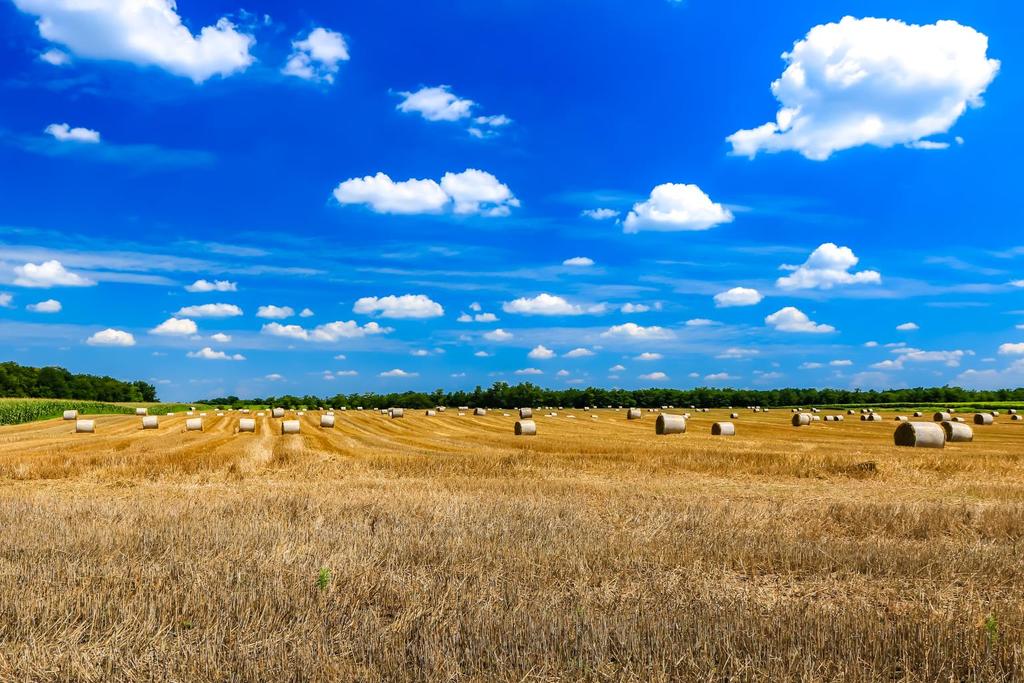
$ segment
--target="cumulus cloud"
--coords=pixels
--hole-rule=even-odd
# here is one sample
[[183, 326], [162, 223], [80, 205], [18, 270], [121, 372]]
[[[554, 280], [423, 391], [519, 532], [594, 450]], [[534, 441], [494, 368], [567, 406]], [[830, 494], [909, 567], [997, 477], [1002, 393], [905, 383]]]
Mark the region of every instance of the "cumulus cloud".
[[237, 283], [225, 280], [220, 280], [210, 281], [203, 279], [199, 279], [189, 285], [185, 286], [186, 291], [194, 293], [221, 292], [233, 292], [237, 291]]
[[708, 327], [717, 325], [721, 324], [716, 321], [710, 319], [702, 318], [694, 318], [686, 321], [685, 324], [688, 327]]
[[295, 312], [293, 308], [289, 306], [264, 305], [259, 307], [255, 316], [268, 319], [285, 319], [294, 316]]
[[498, 321], [498, 317], [492, 313], [478, 313], [471, 315], [463, 312], [457, 319], [457, 322], [463, 323], [474, 322], [481, 322], [486, 323]]
[[1024, 355], [1024, 342], [1019, 343], [1004, 343], [999, 346], [998, 353], [1002, 355]]
[[653, 306], [645, 304], [627, 302], [620, 307], [619, 311], [626, 314], [643, 313], [653, 310], [660, 310], [661, 306], [660, 303], [654, 304]]
[[535, 368], [529, 368], [519, 369], [514, 372], [514, 374], [519, 375], [539, 375], [544, 374], [542, 370]]
[[912, 322], [906, 322], [896, 326], [897, 331], [915, 331], [919, 329], [919, 327], [916, 323]]
[[55, 48], [51, 48], [40, 54], [39, 59], [44, 62], [53, 66], [64, 66], [70, 63], [71, 59], [69, 55], [61, 50]]
[[61, 142], [99, 143], [101, 138], [100, 133], [95, 130], [82, 127], [72, 127], [66, 123], [57, 123], [47, 125], [44, 132]]
[[644, 327], [628, 321], [627, 323], [612, 326], [607, 330], [599, 335], [604, 338], [613, 338], [639, 340], [664, 340], [673, 338], [674, 334], [669, 330], [659, 326], [650, 326]]
[[417, 377], [419, 373], [412, 372], [408, 372], [399, 368], [397, 368], [379, 373], [378, 377], [387, 378], [396, 378], [394, 377], [402, 378]]
[[830, 333], [835, 331], [834, 326], [816, 323], [810, 320], [807, 315], [798, 309], [790, 306], [779, 310], [765, 318], [765, 323], [778, 331], [797, 333]]
[[720, 308], [750, 306], [760, 303], [763, 299], [763, 295], [757, 290], [752, 288], [739, 287], [735, 287], [717, 294], [713, 297], [716, 307]]
[[177, 12], [174, 0], [105, 0], [101, 2], [78, 2], [71, 0], [15, 0], [15, 4], [21, 11], [38, 17], [37, 25], [42, 38], [61, 45], [80, 58], [122, 61], [142, 66], [155, 66], [200, 83], [215, 75], [226, 76], [246, 69], [254, 60], [249, 51], [255, 40], [251, 35], [240, 33], [226, 17], [220, 18], [215, 25], [203, 27], [196, 36], [185, 26]]
[[643, 380], [652, 381], [664, 381], [669, 379], [666, 373], [659, 371], [641, 375], [640, 374], [639, 379]]
[[86, 340], [86, 343], [93, 346], [107, 346], [128, 347], [136, 345], [135, 337], [130, 333], [125, 331], [111, 328], [107, 328], [92, 335]]
[[172, 317], [150, 330], [150, 334], [165, 336], [191, 336], [197, 334], [198, 330], [198, 326], [193, 320], [186, 318], [180, 318]]
[[570, 350], [562, 356], [568, 358], [576, 358], [589, 357], [595, 355], [594, 352], [586, 348], [581, 347]]
[[790, 275], [780, 277], [776, 283], [780, 288], [789, 290], [808, 289], [817, 289], [828, 290], [838, 285], [877, 284], [881, 283], [881, 276], [877, 271], [866, 270], [853, 273], [849, 271], [860, 261], [849, 247], [840, 247], [833, 243], [824, 243], [815, 249], [803, 265], [781, 265], [781, 269], [791, 271]]
[[57, 300], [53, 299], [50, 299], [27, 305], [27, 310], [38, 313], [59, 313], [62, 309], [62, 304]]
[[512, 208], [519, 206], [519, 202], [508, 187], [491, 174], [477, 169], [468, 169], [461, 173], [446, 173], [439, 182], [429, 179], [411, 179], [404, 181], [394, 181], [386, 174], [379, 172], [375, 175], [349, 179], [340, 183], [333, 192], [335, 198], [341, 205], [367, 205], [373, 212], [391, 214], [436, 214], [450, 208], [455, 214], [466, 215], [474, 214], [490, 217], [500, 217], [509, 215]]
[[293, 50], [281, 72], [305, 80], [333, 83], [341, 61], [348, 61], [350, 57], [345, 39], [341, 34], [318, 26], [312, 30], [305, 39], [291, 42]]
[[606, 310], [605, 304], [595, 304], [585, 306], [571, 303], [561, 296], [542, 293], [534, 297], [522, 297], [503, 304], [503, 309], [506, 313], [528, 315], [555, 316], [572, 316], [588, 314], [600, 314]]
[[620, 215], [620, 211], [607, 208], [599, 208], [595, 209], [586, 209], [581, 212], [582, 216], [596, 220], [606, 220], [616, 218]]
[[14, 284], [21, 287], [46, 289], [59, 286], [70, 287], [77, 287], [94, 286], [96, 282], [67, 270], [59, 260], [50, 260], [39, 264], [28, 263], [14, 268], [15, 276]]
[[736, 347], [730, 347], [725, 350], [714, 357], [718, 359], [737, 359], [739, 360], [751, 358], [760, 354], [759, 350], [755, 349]]
[[735, 379], [737, 379], [726, 372], [721, 372], [719, 373], [714, 373], [705, 375], [704, 379], [708, 381], [725, 381]]
[[645, 352], [636, 356], [634, 359], [640, 361], [652, 361], [661, 360], [663, 357], [663, 355], [659, 353], [649, 352]]
[[12, 307], [13, 297], [14, 296], [9, 293], [4, 292], [0, 294], [0, 308], [8, 308]]
[[312, 329], [307, 329], [295, 324], [284, 325], [276, 322], [264, 324], [261, 329], [262, 334], [305, 341], [324, 342], [336, 342], [342, 339], [360, 338], [394, 332], [393, 328], [380, 326], [377, 322], [371, 322], [361, 326], [355, 321], [336, 321], [318, 326]]
[[174, 315], [178, 317], [203, 318], [214, 318], [235, 317], [243, 315], [242, 309], [236, 305], [224, 303], [212, 303], [210, 304], [196, 305], [183, 307], [177, 311]]
[[480, 358], [484, 358], [489, 357], [493, 354], [491, 354], [485, 351], [481, 350], [474, 353], [474, 356]]
[[797, 367], [800, 369], [808, 370], [815, 369], [819, 369], [823, 367], [823, 364], [819, 362], [804, 362]]
[[835, 152], [867, 144], [885, 148], [897, 145], [934, 146], [923, 138], [948, 132], [969, 107], [982, 107], [982, 95], [1001, 67], [997, 60], [987, 58], [988, 37], [953, 20], [924, 25], [907, 24], [898, 20], [874, 18], [859, 19], [847, 16], [839, 22], [815, 26], [782, 57], [788, 65], [779, 79], [772, 83], [771, 90], [781, 105], [775, 120], [753, 129], [738, 131], [728, 138], [734, 154], [754, 157], [760, 151], [794, 150], [812, 160], [825, 160]]
[[544, 360], [553, 358], [557, 355], [554, 351], [542, 345], [538, 345], [531, 350], [528, 354], [528, 357], [532, 359], [537, 359]]
[[852, 360], [842, 359], [838, 359], [830, 361], [829, 365], [833, 367], [848, 367], [853, 365]]
[[299, 317], [304, 318], [312, 317], [316, 314], [310, 308], [306, 307], [299, 313]]
[[383, 318], [404, 319], [418, 319], [433, 318], [443, 316], [444, 310], [442, 306], [425, 295], [421, 294], [414, 295], [408, 294], [399, 296], [390, 295], [383, 297], [363, 297], [357, 300], [353, 307], [353, 312], [367, 315], [376, 314]]
[[561, 265], [573, 267], [586, 267], [593, 266], [595, 262], [590, 257], [573, 257], [563, 261]]
[[459, 97], [452, 92], [449, 84], [433, 87], [424, 87], [414, 92], [399, 92], [403, 99], [395, 108], [402, 112], [418, 114], [428, 121], [446, 121], [451, 122], [469, 118], [475, 103], [471, 100]]
[[624, 233], [636, 233], [642, 230], [659, 231], [695, 231], [706, 230], [720, 224], [732, 222], [734, 218], [732, 213], [722, 205], [712, 201], [709, 196], [696, 185], [686, 184], [665, 183], [655, 187], [646, 201], [635, 203], [624, 222]]
[[620, 372], [626, 370], [625, 366], [621, 365], [622, 364], [618, 364], [609, 368], [610, 373], [611, 372]]
[[974, 355], [973, 351], [955, 350], [926, 351], [907, 347], [893, 347], [892, 352], [898, 356], [894, 359], [882, 361], [871, 366], [876, 369], [902, 369], [906, 363], [941, 363], [949, 367], [958, 367], [964, 357]]
[[196, 359], [209, 360], [238, 361], [243, 361], [247, 359], [241, 354], [229, 354], [223, 351], [217, 351], [209, 347], [204, 347], [198, 351], [186, 353], [187, 357]]
[[483, 337], [489, 341], [502, 342], [510, 340], [514, 337], [514, 335], [500, 328], [484, 333]]
[[223, 333], [214, 333], [210, 338], [214, 341], [220, 343], [225, 343], [229, 342], [233, 339], [230, 335]]

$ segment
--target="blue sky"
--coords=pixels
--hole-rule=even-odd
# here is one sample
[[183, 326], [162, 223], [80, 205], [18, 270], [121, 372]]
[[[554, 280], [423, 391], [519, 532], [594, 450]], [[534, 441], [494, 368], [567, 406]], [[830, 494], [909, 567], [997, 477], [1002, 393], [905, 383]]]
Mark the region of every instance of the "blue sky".
[[549, 386], [896, 387], [953, 383], [971, 387], [1024, 386], [1024, 256], [1017, 166], [1024, 144], [1015, 132], [1024, 103], [1019, 34], [1024, 8], [1005, 2], [736, 2], [637, 0], [626, 2], [279, 3], [105, 0], [83, 10], [70, 0], [13, 0], [0, 6], [0, 340], [4, 359], [154, 381], [162, 398], [454, 388], [525, 379]]

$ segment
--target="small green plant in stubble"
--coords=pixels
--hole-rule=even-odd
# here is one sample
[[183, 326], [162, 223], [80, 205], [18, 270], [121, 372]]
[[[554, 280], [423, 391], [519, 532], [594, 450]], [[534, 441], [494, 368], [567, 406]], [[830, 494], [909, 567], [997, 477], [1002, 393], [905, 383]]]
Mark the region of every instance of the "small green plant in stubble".
[[329, 586], [331, 579], [331, 572], [329, 568], [323, 567], [318, 571], [317, 577], [315, 582], [317, 587], [320, 591], [326, 590]]

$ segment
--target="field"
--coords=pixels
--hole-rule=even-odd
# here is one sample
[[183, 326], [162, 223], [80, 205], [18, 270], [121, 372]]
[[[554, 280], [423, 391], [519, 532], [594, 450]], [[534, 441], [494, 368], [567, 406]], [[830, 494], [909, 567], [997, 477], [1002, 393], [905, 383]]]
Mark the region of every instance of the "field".
[[1024, 679], [1024, 425], [1000, 416], [994, 426], [975, 427], [975, 441], [935, 450], [894, 448], [892, 414], [877, 424], [854, 420], [792, 428], [789, 411], [740, 415], [736, 438], [711, 437], [710, 424], [728, 411], [693, 415], [685, 435], [655, 436], [653, 414], [628, 423], [619, 411], [558, 411], [558, 417], [537, 417], [538, 437], [516, 437], [502, 411], [460, 417], [452, 410], [433, 418], [414, 410], [394, 421], [373, 411], [339, 413], [335, 430], [319, 430], [317, 413], [304, 415], [301, 436], [280, 436], [279, 421], [259, 417], [257, 434], [234, 434], [237, 415], [207, 416], [205, 432], [184, 432], [184, 415], [161, 419], [160, 431], [141, 431], [136, 416], [98, 416], [96, 434], [73, 434], [73, 424], [57, 420], [0, 428], [0, 681], [493, 680], [1011, 681]]

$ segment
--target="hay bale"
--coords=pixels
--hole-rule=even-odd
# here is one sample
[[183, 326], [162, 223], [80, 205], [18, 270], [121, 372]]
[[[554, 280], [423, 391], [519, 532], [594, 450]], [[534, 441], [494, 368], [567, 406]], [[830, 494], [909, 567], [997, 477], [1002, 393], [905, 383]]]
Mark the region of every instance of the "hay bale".
[[806, 426], [811, 424], [812, 420], [811, 415], [807, 413], [795, 413], [792, 418], [792, 425], [795, 427]]
[[265, 415], [265, 413], [263, 412], [258, 412], [257, 415], [257, 417], [264, 417]]
[[404, 408], [392, 408], [389, 412], [391, 419], [395, 419], [404, 418]]
[[973, 439], [973, 431], [970, 426], [964, 423], [951, 421], [943, 421], [941, 424], [945, 432], [947, 442], [953, 443], [960, 442], [971, 442]]
[[165, 414], [167, 415], [165, 416], [169, 417], [173, 417], [174, 415], [174, 413], [173, 412], [169, 412]]
[[854, 410], [852, 409], [848, 409], [846, 414], [848, 415], [852, 415], [856, 414]]
[[627, 412], [627, 420], [634, 420], [641, 419], [643, 414], [639, 408], [629, 408]]
[[894, 420], [900, 422], [906, 422], [910, 419], [906, 416], [895, 416]]
[[1012, 416], [1017, 414], [1017, 410], [1015, 409], [1009, 409], [1007, 412], [1008, 414]]
[[734, 412], [730, 414], [730, 419], [734, 420], [739, 419], [740, 416], [739, 413]]
[[1000, 414], [1001, 413], [997, 410], [990, 411], [990, 413], [993, 417], [998, 417]]
[[474, 413], [473, 411], [474, 416], [484, 416], [487, 414], [487, 410], [483, 408], [474, 408]]
[[76, 433], [95, 433], [95, 420], [78, 419], [76, 422]]
[[158, 416], [143, 416], [142, 421], [142, 430], [153, 429], [158, 429], [159, 425]]
[[335, 416], [332, 414], [325, 414], [320, 416], [320, 428], [335, 428]]
[[530, 419], [522, 419], [515, 422], [514, 432], [516, 436], [523, 436], [536, 435], [537, 431], [535, 420]]
[[239, 420], [238, 427], [238, 432], [247, 432], [254, 433], [256, 428], [256, 420], [251, 418], [243, 418]]
[[520, 419], [530, 419], [533, 417], [533, 413], [532, 408], [519, 408], [519, 415]]
[[63, 412], [63, 420], [76, 420], [78, 417], [78, 410], [67, 410]]
[[711, 434], [717, 436], [734, 436], [736, 432], [735, 425], [731, 422], [714, 422], [711, 428]]
[[904, 421], [894, 431], [894, 442], [896, 446], [926, 448], [943, 448], [946, 440], [946, 433], [942, 426], [933, 422], [916, 422]]
[[286, 420], [281, 423], [281, 435], [295, 434], [299, 434], [301, 429], [301, 423], [297, 420]]
[[186, 431], [203, 431], [203, 422], [202, 418], [193, 418], [186, 421]]
[[661, 435], [678, 434], [685, 433], [686, 429], [686, 418], [681, 415], [676, 415], [663, 413], [658, 416], [656, 423], [656, 434]]
[[923, 413], [920, 411], [915, 411], [913, 414], [913, 416], [918, 418], [923, 417]]
[[147, 408], [136, 408], [135, 411], [135, 415], [138, 416], [145, 416], [149, 413]]
[[437, 413], [436, 409], [427, 409], [425, 412], [425, 416], [429, 417], [433, 417], [437, 415]]
[[951, 420], [953, 422], [962, 423], [966, 422], [964, 418], [957, 416], [956, 417], [952, 417]]
[[273, 408], [270, 415], [274, 418], [283, 418], [285, 414], [284, 408]]
[[977, 425], [992, 425], [994, 421], [993, 415], [988, 413], [979, 413], [974, 415], [974, 423]]
[[1022, 419], [1021, 415], [1016, 414], [1012, 414], [1014, 415], [1011, 415], [1011, 420], [1016, 421], [1018, 421]]
[[820, 421], [821, 419], [821, 417], [817, 415], [812, 415], [811, 418], [812, 422]]
[[938, 422], [948, 421], [952, 418], [950, 412], [942, 411], [944, 412], [938, 412], [934, 413], [933, 418], [934, 422]]

